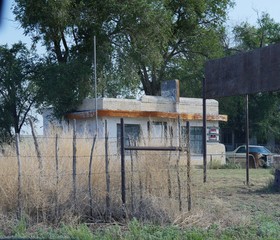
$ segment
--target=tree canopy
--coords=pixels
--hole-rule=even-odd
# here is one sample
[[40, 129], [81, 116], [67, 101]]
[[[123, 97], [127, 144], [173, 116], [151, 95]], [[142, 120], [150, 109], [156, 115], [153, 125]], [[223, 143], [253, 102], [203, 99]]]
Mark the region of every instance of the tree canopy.
[[161, 81], [181, 77], [185, 85], [193, 86], [192, 81], [194, 77], [202, 77], [203, 62], [209, 58], [221, 56], [223, 51], [220, 38], [223, 31], [222, 24], [226, 17], [227, 10], [232, 4], [232, 0], [197, 0], [193, 1], [161, 0], [126, 0], [122, 1], [108, 0], [100, 1], [94, 0], [80, 1], [72, 0], [57, 1], [15, 0], [14, 12], [16, 17], [27, 34], [31, 35], [34, 42], [42, 41], [55, 63], [61, 65], [78, 58], [90, 69], [93, 55], [93, 36], [97, 36], [98, 81], [99, 93], [105, 96], [114, 96], [126, 92], [133, 92], [140, 87], [149, 95], [158, 95]]
[[31, 108], [35, 105], [36, 99], [36, 87], [34, 83], [37, 76], [37, 71], [34, 56], [22, 43], [18, 43], [9, 48], [5, 45], [0, 46], [0, 135], [1, 133], [0, 139], [8, 140], [15, 133], [20, 133], [26, 119], [29, 115]]

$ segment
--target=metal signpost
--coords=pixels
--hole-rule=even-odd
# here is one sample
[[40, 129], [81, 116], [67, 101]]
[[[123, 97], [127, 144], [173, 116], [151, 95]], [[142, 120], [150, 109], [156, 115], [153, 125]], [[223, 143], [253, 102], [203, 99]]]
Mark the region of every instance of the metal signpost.
[[[249, 185], [249, 127], [248, 100], [248, 94], [251, 94], [261, 92], [275, 91], [280, 90], [280, 44], [275, 44], [266, 47], [257, 49], [249, 52], [215, 60], [211, 60], [206, 63], [205, 72], [206, 81], [204, 87], [205, 94], [203, 103], [205, 104], [205, 98], [211, 98], [241, 95], [246, 96], [246, 147], [246, 181]], [[206, 118], [206, 113], [203, 117]]]

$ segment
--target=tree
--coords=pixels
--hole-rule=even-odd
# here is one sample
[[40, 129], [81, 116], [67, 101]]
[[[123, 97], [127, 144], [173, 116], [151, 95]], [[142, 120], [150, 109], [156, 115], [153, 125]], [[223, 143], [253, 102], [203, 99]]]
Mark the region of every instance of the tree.
[[36, 103], [39, 108], [52, 106], [54, 115], [59, 119], [67, 112], [72, 111], [77, 107], [88, 94], [92, 87], [90, 84], [90, 77], [91, 73], [89, 67], [87, 67], [87, 63], [82, 60], [84, 59], [72, 59], [65, 63], [58, 64], [50, 59], [40, 62], [37, 73], [38, 74], [35, 82], [37, 89], [37, 99]]
[[[56, 1], [16, 0], [14, 10], [17, 19], [25, 30], [25, 33], [32, 36], [34, 43], [41, 40], [47, 48], [49, 55], [53, 55], [58, 64], [65, 64], [72, 58], [82, 57], [89, 69], [93, 53], [93, 36], [97, 35], [98, 45], [98, 83], [102, 86], [100, 90], [102, 95], [118, 95], [111, 89], [117, 89], [111, 86], [118, 86], [118, 92], [125, 91], [132, 92], [141, 85], [146, 94], [153, 95], [158, 95], [161, 81], [172, 78], [178, 78], [178, 74], [183, 77], [182, 81], [187, 81], [193, 76], [202, 77], [203, 62], [208, 58], [217, 57], [223, 53], [220, 42], [221, 25], [225, 19], [228, 7], [232, 4], [231, 0], [198, 0], [194, 1], [160, 0], [126, 0], [122, 1], [108, 0], [100, 1], [94, 0], [80, 1], [72, 0]], [[198, 73], [193, 71], [192, 66], [196, 66]], [[183, 67], [185, 72], [192, 74], [183, 73]]]
[[[277, 120], [280, 116], [279, 108], [280, 104], [280, 97], [279, 93], [272, 93], [263, 93], [253, 94], [249, 96], [249, 110], [250, 128], [251, 136], [256, 136], [260, 142], [265, 142], [270, 134], [280, 138], [280, 124]], [[235, 45], [229, 52], [244, 52], [267, 46], [268, 44], [280, 43], [280, 23], [276, 23], [267, 13], [262, 13], [257, 21], [257, 25], [251, 25], [247, 22], [244, 22], [239, 25], [234, 27], [233, 31], [235, 38]], [[245, 107], [244, 97], [229, 97], [220, 102], [221, 112], [229, 115], [229, 121], [227, 126], [235, 131], [236, 135], [240, 136], [240, 139], [245, 139], [245, 118], [244, 105]]]
[[[191, 67], [195, 65], [202, 66], [206, 59], [221, 56], [222, 52], [219, 36], [221, 28], [218, 28], [222, 23], [225, 17], [229, 1], [159, 1], [157, 6], [161, 10], [162, 8], [164, 12], [154, 9], [153, 5], [149, 8], [160, 14], [152, 14], [145, 10], [138, 15], [143, 17], [143, 21], [132, 23], [132, 34], [130, 28], [125, 32], [125, 36], [130, 40], [128, 50], [133, 59], [133, 63], [136, 64], [143, 88], [148, 95], [159, 95], [160, 83], [169, 78], [178, 78], [177, 74], [183, 67], [187, 67], [185, 70], [185, 77], [188, 76], [186, 72], [194, 72], [195, 68]], [[147, 24], [144, 19], [149, 19], [150, 14], [154, 18]], [[158, 24], [150, 24], [155, 21]], [[200, 81], [203, 75], [200, 74]], [[149, 31], [146, 30], [149, 26]]]
[[22, 43], [18, 43], [9, 48], [5, 45], [0, 46], [0, 127], [1, 139], [8, 139], [12, 137], [14, 133], [20, 133], [22, 127], [25, 123], [26, 119], [29, 115], [31, 109], [34, 105], [36, 100], [36, 88], [34, 84], [34, 81], [36, 77], [36, 65], [34, 61], [34, 56]]
[[236, 49], [239, 49], [241, 51], [247, 51], [277, 43], [280, 41], [280, 24], [275, 22], [274, 19], [270, 18], [269, 13], [262, 13], [260, 17], [258, 17], [257, 22], [257, 26], [251, 26], [248, 22], [244, 22], [239, 25], [234, 27], [233, 32], [235, 36], [236, 45]]

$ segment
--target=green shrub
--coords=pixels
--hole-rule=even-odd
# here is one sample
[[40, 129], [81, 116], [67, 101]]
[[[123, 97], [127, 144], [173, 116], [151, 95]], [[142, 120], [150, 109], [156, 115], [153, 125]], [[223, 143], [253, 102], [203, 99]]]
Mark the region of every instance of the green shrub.
[[82, 224], [75, 227], [68, 227], [66, 233], [70, 238], [70, 239], [81, 240], [90, 240], [94, 239], [94, 236], [90, 229], [84, 224]]
[[220, 160], [219, 160], [213, 159], [215, 160], [210, 161], [210, 163], [208, 163], [208, 168], [211, 169], [221, 169], [222, 165]]
[[225, 164], [222, 164], [220, 160], [213, 160], [209, 163], [208, 164], [208, 168], [211, 169], [241, 169], [241, 165], [238, 163], [234, 163], [230, 162]]
[[17, 237], [25, 237], [27, 233], [27, 226], [26, 219], [23, 217], [17, 224], [13, 229], [13, 234]]
[[238, 163], [229, 162], [221, 166], [221, 169], [241, 169], [241, 165]]

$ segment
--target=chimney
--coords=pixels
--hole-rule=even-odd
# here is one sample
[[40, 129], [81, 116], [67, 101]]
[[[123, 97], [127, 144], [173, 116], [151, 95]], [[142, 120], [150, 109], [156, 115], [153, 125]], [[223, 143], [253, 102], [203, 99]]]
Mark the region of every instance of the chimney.
[[174, 102], [179, 103], [180, 99], [180, 93], [179, 84], [179, 80], [168, 80], [170, 81], [166, 81], [162, 82], [161, 87], [161, 96], [168, 98], [171, 98]]

